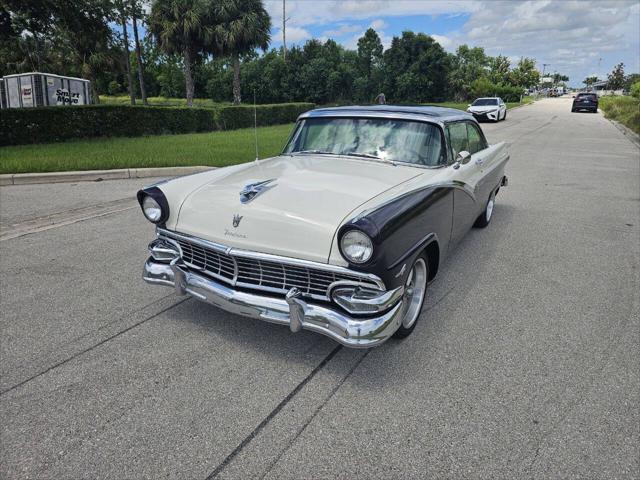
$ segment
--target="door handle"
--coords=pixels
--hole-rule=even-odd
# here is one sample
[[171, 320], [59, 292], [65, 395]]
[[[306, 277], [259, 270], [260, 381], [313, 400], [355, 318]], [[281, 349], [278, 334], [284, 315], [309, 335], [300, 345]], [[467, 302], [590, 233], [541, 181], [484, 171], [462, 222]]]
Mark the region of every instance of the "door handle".
[[483, 165], [484, 161], [484, 160], [479, 158], [477, 159], [476, 159], [475, 163], [480, 166], [481, 165]]

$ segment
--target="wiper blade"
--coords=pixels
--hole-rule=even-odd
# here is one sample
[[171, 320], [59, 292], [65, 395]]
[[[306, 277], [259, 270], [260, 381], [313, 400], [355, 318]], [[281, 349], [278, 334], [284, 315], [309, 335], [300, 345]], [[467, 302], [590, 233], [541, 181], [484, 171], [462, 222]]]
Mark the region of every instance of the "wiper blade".
[[336, 155], [335, 153], [326, 151], [318, 150], [302, 150], [304, 151], [299, 151], [291, 152], [292, 156], [294, 154], [323, 154]]
[[393, 160], [386, 158], [380, 157], [372, 154], [353, 152], [355, 153], [343, 154], [346, 156], [350, 156], [366, 158], [370, 158], [396, 166], [396, 162]]
[[361, 157], [366, 158], [370, 158], [374, 159], [383, 160], [381, 157], [371, 154], [355, 152], [350, 152], [352, 153], [345, 153], [342, 155], [348, 156]]

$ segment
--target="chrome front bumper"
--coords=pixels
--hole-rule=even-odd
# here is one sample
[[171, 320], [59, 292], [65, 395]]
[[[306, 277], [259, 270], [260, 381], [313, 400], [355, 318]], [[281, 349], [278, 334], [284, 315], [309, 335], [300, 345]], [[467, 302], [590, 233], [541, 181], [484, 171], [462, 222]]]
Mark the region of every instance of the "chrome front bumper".
[[197, 299], [214, 305], [228, 312], [273, 323], [289, 326], [293, 333], [303, 329], [313, 331], [327, 336], [348, 347], [363, 348], [378, 346], [390, 338], [400, 325], [402, 313], [402, 300], [398, 301], [391, 309], [377, 316], [363, 318], [353, 317], [344, 313], [338, 308], [331, 308], [322, 304], [308, 303], [294, 288], [283, 298], [236, 290], [201, 275], [196, 274], [180, 265], [178, 258], [170, 264], [159, 262], [150, 257], [144, 264], [143, 278], [146, 282], [173, 287], [182, 295], [188, 294]]

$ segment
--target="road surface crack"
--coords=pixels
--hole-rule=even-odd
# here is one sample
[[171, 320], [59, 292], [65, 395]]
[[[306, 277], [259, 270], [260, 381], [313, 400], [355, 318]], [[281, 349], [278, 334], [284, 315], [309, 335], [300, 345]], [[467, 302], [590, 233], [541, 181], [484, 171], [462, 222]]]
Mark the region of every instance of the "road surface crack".
[[[206, 477], [206, 480], [211, 480], [217, 477], [226, 467], [270, 422], [322, 369], [329, 363], [342, 348], [342, 345], [338, 345], [290, 392], [264, 419], [263, 419], [253, 431], [249, 433], [235, 449]], [[338, 387], [343, 383], [341, 382]]]
[[124, 329], [119, 331], [114, 334], [87, 348], [80, 351], [34, 375], [0, 392], [0, 397], [47, 373], [63, 365], [80, 356], [93, 350], [115, 338], [137, 327], [186, 301], [190, 297], [186, 297], [167, 307], [159, 312], [155, 313]]

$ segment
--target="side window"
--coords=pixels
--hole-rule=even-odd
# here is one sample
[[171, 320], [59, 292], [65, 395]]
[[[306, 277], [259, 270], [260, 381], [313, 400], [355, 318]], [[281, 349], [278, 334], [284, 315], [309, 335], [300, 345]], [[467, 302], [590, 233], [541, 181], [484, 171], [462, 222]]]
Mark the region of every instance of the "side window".
[[485, 143], [484, 139], [477, 126], [468, 122], [466, 125], [468, 134], [469, 145], [469, 149], [468, 151], [472, 154], [484, 149], [487, 147]]
[[467, 128], [465, 122], [459, 122], [447, 125], [447, 130], [449, 138], [449, 142], [451, 147], [453, 161], [459, 152], [464, 151], [469, 151]]

